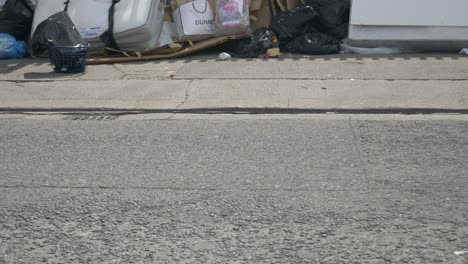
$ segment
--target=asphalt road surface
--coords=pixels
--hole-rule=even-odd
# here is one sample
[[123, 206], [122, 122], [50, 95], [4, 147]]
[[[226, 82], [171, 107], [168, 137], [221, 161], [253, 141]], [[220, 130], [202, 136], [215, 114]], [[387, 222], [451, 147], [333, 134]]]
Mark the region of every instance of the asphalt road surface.
[[349, 263], [468, 263], [468, 120], [413, 120], [393, 118], [378, 120], [359, 120], [352, 117], [339, 119], [243, 120], [128, 120], [120, 119], [100, 121], [11, 117], [0, 119], [0, 263]]

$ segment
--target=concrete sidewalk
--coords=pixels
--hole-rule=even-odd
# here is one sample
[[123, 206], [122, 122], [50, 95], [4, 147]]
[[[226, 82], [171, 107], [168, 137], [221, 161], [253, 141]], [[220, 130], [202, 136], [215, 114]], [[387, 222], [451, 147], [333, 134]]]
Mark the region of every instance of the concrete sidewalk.
[[343, 109], [352, 110], [418, 109], [425, 110], [468, 111], [468, 56], [424, 55], [413, 54], [393, 56], [367, 56], [347, 55], [307, 57], [303, 56], [285, 57], [279, 60], [236, 60], [221, 62], [215, 60], [213, 56], [199, 56], [187, 59], [126, 64], [88, 66], [86, 74], [74, 75], [55, 74], [46, 60], [13, 60], [0, 62], [0, 109], [5, 110], [64, 110], [71, 109], [91, 110], [102, 109], [125, 110], [186, 111], [201, 109], [294, 109], [331, 111]]

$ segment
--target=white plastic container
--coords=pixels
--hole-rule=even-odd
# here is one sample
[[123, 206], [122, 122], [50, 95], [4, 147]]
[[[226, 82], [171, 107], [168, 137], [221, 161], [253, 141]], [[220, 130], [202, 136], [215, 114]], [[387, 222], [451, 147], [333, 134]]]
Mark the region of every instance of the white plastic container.
[[401, 46], [411, 48], [418, 50], [458, 50], [468, 44], [468, 15], [465, 13], [468, 8], [468, 0], [394, 0], [353, 0], [352, 5], [349, 37], [354, 43], [365, 44], [372, 46], [382, 45], [389, 46]]
[[[114, 38], [122, 51], [138, 51], [154, 47], [158, 42], [163, 23], [164, 15], [164, 2], [161, 0], [124, 0], [115, 4], [114, 21], [114, 28], [113, 26]], [[109, 29], [108, 18], [112, 0], [70, 0], [67, 12], [84, 39], [88, 42], [92, 44], [91, 49], [95, 50], [104, 47], [104, 44], [99, 37]], [[33, 33], [37, 25], [52, 15], [65, 9], [65, 0], [38, 0], [33, 23], [32, 31]]]

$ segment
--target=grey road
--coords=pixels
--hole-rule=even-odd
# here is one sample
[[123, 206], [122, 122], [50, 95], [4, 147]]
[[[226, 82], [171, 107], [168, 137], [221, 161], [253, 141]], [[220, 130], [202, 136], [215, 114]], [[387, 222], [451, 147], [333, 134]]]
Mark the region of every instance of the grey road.
[[279, 119], [145, 120], [119, 119], [103, 121], [89, 121], [53, 118], [0, 118], [0, 263], [337, 263], [468, 263], [468, 119], [412, 120], [404, 118], [361, 119], [351, 116], [335, 119]]

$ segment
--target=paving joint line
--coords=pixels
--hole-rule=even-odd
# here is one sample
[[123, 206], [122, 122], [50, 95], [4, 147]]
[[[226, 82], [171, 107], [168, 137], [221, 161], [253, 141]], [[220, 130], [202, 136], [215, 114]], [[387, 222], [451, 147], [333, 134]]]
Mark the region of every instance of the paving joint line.
[[249, 108], [224, 107], [214, 108], [193, 108], [179, 109], [188, 99], [190, 93], [186, 92], [185, 100], [182, 101], [177, 108], [159, 109], [141, 109], [137, 108], [133, 109], [105, 108], [15, 108], [0, 108], [0, 114], [23, 114], [46, 113], [65, 114], [94, 115], [98, 114], [115, 115], [148, 114], [168, 113], [173, 114], [249, 114], [253, 115], [276, 114], [390, 114], [413, 115], [418, 114], [422, 115], [439, 114], [457, 114], [464, 115], [468, 114], [468, 108], [460, 109], [438, 108], [365, 108], [361, 109], [353, 108]]
[[[443, 78], [439, 79], [419, 79], [415, 78], [397, 79], [398, 78], [392, 79], [364, 78], [293, 78], [277, 78], [273, 77], [249, 78], [182, 78], [175, 77], [178, 73], [176, 71], [176, 75], [172, 77], [165, 77], [161, 76], [157, 77], [152, 77], [147, 79], [129, 78], [128, 77], [133, 75], [124, 72], [114, 66], [123, 76], [118, 80], [132, 81], [136, 81], [140, 80], [147, 81], [158, 81], [162, 80], [173, 81], [201, 81], [205, 80], [210, 81], [222, 80], [231, 81], [263, 81], [270, 80], [299, 81], [387, 81], [391, 82], [396, 81], [440, 81], [461, 82], [468, 81], [468, 78], [455, 78], [447, 79]], [[70, 78], [64, 79], [50, 79], [28, 80], [20, 80], [10, 79], [0, 80], [0, 82], [21, 83], [36, 83], [61, 82], [74, 81], [79, 82], [102, 81], [107, 81], [111, 82], [116, 80], [102, 79], [77, 79], [72, 76], [68, 77]]]

